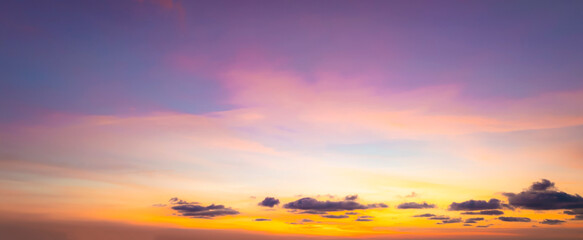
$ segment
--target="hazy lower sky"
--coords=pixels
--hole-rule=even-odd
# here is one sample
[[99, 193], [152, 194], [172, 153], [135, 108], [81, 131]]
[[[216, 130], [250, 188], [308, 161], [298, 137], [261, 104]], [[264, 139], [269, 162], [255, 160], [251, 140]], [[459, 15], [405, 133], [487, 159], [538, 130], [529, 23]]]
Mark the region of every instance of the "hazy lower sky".
[[0, 234], [15, 239], [141, 239], [164, 240], [207, 239], [583, 239], [583, 159], [583, 1], [416, 1], [249, 1], [124, 0], [82, 1], [6, 0], [0, 6]]

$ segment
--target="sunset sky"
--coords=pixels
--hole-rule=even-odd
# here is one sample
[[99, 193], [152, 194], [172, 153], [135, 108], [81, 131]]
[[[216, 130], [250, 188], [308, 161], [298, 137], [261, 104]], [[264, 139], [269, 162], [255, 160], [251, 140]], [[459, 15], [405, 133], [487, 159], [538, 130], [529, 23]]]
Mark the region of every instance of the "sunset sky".
[[583, 239], [583, 166], [583, 1], [492, 0], [482, 1], [342, 1], [338, 0], [254, 1], [120, 0], [80, 1], [5, 0], [0, 3], [0, 235], [12, 239], [91, 240], [95, 239], [154, 240], [296, 239]]

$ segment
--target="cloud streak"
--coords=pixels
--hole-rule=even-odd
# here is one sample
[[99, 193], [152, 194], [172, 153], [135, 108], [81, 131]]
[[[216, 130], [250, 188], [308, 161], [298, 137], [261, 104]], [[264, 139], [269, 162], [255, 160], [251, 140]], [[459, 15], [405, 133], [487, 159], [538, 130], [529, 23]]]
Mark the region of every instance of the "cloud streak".
[[406, 202], [408, 203], [403, 203], [398, 205], [397, 208], [400, 209], [420, 209], [435, 208], [435, 205], [433, 204], [429, 204], [425, 202], [421, 203], [411, 202]]
[[313, 213], [323, 212], [336, 211], [357, 210], [375, 208], [385, 208], [388, 206], [382, 203], [364, 205], [353, 201], [318, 201], [317, 199], [306, 197], [307, 198], [302, 198], [292, 202], [286, 203], [283, 207], [287, 209], [299, 210], [303, 210], [305, 212], [312, 211], [316, 211]]
[[[197, 218], [204, 218], [209, 219], [220, 216], [235, 215], [239, 214], [239, 212], [231, 208], [227, 207], [223, 205], [218, 205], [212, 204], [208, 206], [203, 206], [195, 204], [183, 203], [187, 201], [184, 202], [171, 207], [171, 209], [176, 210], [182, 216]], [[170, 199], [175, 201], [173, 202], [179, 202], [174, 198]]]
[[502, 205], [500, 200], [492, 198], [488, 201], [482, 200], [470, 200], [463, 202], [460, 203], [454, 202], [449, 206], [449, 210], [454, 211], [470, 211], [483, 210], [498, 209], [502, 208]]

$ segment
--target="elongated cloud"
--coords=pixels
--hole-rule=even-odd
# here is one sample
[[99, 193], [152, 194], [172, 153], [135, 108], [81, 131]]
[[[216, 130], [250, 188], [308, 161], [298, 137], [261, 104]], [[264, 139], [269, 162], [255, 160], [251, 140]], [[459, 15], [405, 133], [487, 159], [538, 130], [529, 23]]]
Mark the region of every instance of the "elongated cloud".
[[574, 215], [576, 216], [572, 219], [570, 220], [583, 220], [583, 209], [574, 209], [573, 210], [569, 210], [562, 212], [565, 214], [570, 215]]
[[363, 216], [359, 216], [355, 221], [364, 222], [368, 222], [373, 221], [373, 217], [372, 216], [364, 215]]
[[195, 202], [188, 202], [184, 200], [180, 199], [176, 197], [171, 198], [168, 202], [171, 204], [177, 205], [188, 204], [192, 203], [193, 204], [198, 204]]
[[554, 219], [546, 219], [540, 222], [541, 224], [552, 225], [558, 225], [563, 223], [566, 222], [566, 221]]
[[[239, 214], [239, 212], [231, 208], [226, 207], [223, 205], [218, 205], [212, 204], [208, 206], [203, 206], [195, 204], [186, 203], [182, 203], [171, 207], [171, 209], [178, 211], [182, 216], [197, 218], [213, 218], [218, 216], [235, 215]], [[173, 198], [170, 200], [174, 200], [174, 202], [179, 202], [178, 199]]]
[[358, 195], [354, 194], [356, 195], [349, 195], [345, 197], [345, 200], [350, 201], [355, 201], [358, 197]]
[[509, 222], [530, 222], [531, 220], [530, 218], [522, 217], [499, 217], [498, 219], [502, 221]]
[[432, 220], [447, 220], [451, 218], [447, 216], [446, 216], [434, 216], [427, 219]]
[[437, 215], [433, 214], [427, 213], [425, 214], [415, 215], [412, 217], [434, 217]]
[[400, 209], [420, 209], [431, 208], [435, 208], [435, 205], [433, 204], [429, 204], [425, 202], [421, 203], [411, 202], [406, 202], [408, 203], [403, 203], [398, 205], [397, 208]]
[[440, 223], [437, 224], [446, 224], [457, 223], [461, 223], [462, 221], [462, 219], [460, 218], [454, 218], [452, 219], [442, 220], [442, 222]]
[[302, 198], [292, 202], [286, 204], [282, 207], [289, 209], [301, 210], [310, 211], [319, 211], [323, 212], [334, 211], [338, 211], [353, 210], [375, 208], [383, 208], [388, 206], [382, 203], [363, 205], [354, 201], [319, 201], [313, 198], [307, 197], [306, 198]]
[[340, 219], [349, 218], [349, 216], [345, 215], [324, 215], [321, 217], [327, 218]]
[[485, 219], [483, 218], [469, 218], [465, 220], [465, 223], [477, 223], [478, 221], [482, 221]]
[[460, 214], [467, 215], [503, 215], [504, 213], [503, 211], [497, 210], [481, 210], [483, 211], [473, 212], [463, 212]]
[[517, 193], [504, 193], [508, 198], [509, 203], [513, 206], [526, 209], [541, 210], [570, 209], [583, 208], [583, 197], [577, 194], [573, 195], [563, 192], [555, 190], [554, 183], [546, 179], [542, 179], [541, 182], [536, 182], [531, 185], [528, 190]]
[[463, 202], [460, 203], [454, 202], [449, 206], [449, 210], [456, 211], [463, 211], [461, 210], [470, 211], [481, 210], [498, 209], [502, 208], [502, 205], [500, 200], [492, 198], [488, 201], [482, 200], [470, 200]]

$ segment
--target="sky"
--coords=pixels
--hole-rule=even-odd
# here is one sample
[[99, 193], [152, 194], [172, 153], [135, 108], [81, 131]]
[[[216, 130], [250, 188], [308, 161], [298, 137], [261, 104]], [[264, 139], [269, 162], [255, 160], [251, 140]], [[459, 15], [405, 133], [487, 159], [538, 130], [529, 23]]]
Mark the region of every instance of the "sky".
[[0, 5], [0, 234], [15, 239], [88, 240], [95, 239], [208, 240], [241, 239], [583, 239], [583, 138], [583, 1], [554, 1], [420, 1], [306, 1], [190, 1], [170, 0], [72, 1], [5, 0]]

